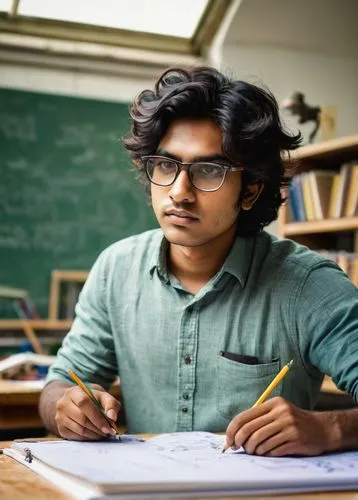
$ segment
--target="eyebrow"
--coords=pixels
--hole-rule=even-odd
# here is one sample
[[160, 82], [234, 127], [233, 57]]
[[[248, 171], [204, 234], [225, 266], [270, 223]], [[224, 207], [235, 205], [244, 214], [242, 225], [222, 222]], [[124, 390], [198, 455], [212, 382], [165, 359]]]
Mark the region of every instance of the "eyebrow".
[[[223, 155], [219, 153], [212, 155], [206, 155], [194, 157], [189, 163], [198, 162], [211, 162], [220, 161], [220, 162], [228, 164], [229, 160]], [[171, 153], [164, 149], [158, 148], [155, 154], [160, 156], [164, 156], [170, 159], [171, 159], [182, 162], [182, 159], [176, 155], [172, 154]]]

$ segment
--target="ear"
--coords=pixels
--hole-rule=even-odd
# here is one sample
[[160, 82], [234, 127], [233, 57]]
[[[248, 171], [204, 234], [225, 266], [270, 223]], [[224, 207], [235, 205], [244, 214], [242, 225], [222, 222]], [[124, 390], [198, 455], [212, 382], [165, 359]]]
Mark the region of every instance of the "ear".
[[263, 189], [264, 185], [261, 183], [257, 183], [255, 184], [250, 184], [247, 188], [242, 200], [241, 207], [243, 210], [247, 211], [251, 210], [252, 207], [259, 197]]

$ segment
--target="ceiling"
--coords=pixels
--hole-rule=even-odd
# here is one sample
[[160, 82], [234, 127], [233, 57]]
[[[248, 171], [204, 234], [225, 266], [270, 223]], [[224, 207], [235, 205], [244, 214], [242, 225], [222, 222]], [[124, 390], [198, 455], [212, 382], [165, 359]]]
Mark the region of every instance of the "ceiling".
[[227, 34], [226, 43], [233, 44], [266, 44], [277, 45], [289, 48], [321, 52], [331, 55], [347, 57], [358, 59], [358, 31], [357, 27], [358, 13], [358, 0], [242, 0], [239, 8]]
[[232, 0], [85, 0], [0, 0], [0, 31], [3, 32], [52, 38], [65, 40], [90, 42], [169, 52], [188, 53], [199, 55], [210, 42], [222, 20]]

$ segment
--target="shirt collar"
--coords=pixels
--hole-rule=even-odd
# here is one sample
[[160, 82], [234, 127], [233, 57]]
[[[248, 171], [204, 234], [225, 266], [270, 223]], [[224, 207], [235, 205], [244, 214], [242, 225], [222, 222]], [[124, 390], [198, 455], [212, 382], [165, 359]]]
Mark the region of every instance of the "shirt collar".
[[256, 237], [236, 237], [235, 241], [223, 265], [220, 273], [221, 275], [226, 272], [234, 276], [240, 283], [242, 287], [244, 287], [248, 276], [252, 261], [254, 252]]
[[154, 269], [157, 268], [159, 275], [167, 281], [169, 281], [169, 276], [167, 268], [167, 258], [168, 242], [161, 231], [160, 233], [160, 237], [156, 240], [149, 263], [149, 271], [152, 278]]
[[[254, 237], [236, 237], [235, 241], [218, 275], [222, 276], [226, 272], [235, 277], [240, 283], [243, 288], [245, 286], [248, 274], [250, 269], [253, 256], [256, 238]], [[149, 263], [149, 271], [152, 278], [154, 270], [156, 267], [160, 276], [168, 282], [170, 281], [167, 266], [167, 258], [168, 242], [161, 232], [161, 237], [156, 240]]]

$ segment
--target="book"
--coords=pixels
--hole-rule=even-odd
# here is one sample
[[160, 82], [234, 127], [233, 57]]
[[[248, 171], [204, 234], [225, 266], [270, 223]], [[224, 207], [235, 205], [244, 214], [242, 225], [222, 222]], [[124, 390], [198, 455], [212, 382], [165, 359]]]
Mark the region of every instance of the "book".
[[358, 215], [358, 162], [352, 166], [351, 176], [347, 194], [347, 196], [345, 208], [344, 215], [348, 217]]
[[315, 219], [315, 216], [313, 206], [311, 189], [309, 173], [304, 173], [302, 174], [301, 175], [301, 179], [303, 194], [304, 205], [306, 216], [306, 220], [310, 221]]
[[334, 218], [339, 216], [337, 214], [338, 212], [337, 208], [338, 204], [339, 189], [340, 183], [340, 175], [339, 173], [335, 173], [332, 180], [332, 184], [330, 197], [329, 204], [329, 209], [328, 214], [329, 218]]
[[329, 204], [330, 196], [334, 175], [334, 171], [320, 170], [315, 170], [310, 172], [309, 173], [309, 178], [311, 190], [313, 208], [315, 219], [320, 220], [328, 218]]
[[301, 181], [301, 175], [297, 175], [293, 177], [291, 182], [289, 194], [290, 198], [290, 202], [292, 215], [294, 221], [306, 221], [306, 216], [304, 207], [303, 196]]
[[98, 442], [83, 442], [62, 440], [35, 442], [15, 442], [3, 452], [70, 493], [76, 498], [92, 498], [96, 496], [116, 494], [116, 498], [146, 495], [156, 498], [160, 495], [181, 495], [200, 494], [206, 497], [212, 495], [254, 494], [315, 491], [354, 490], [358, 489], [358, 451], [327, 454], [315, 457], [286, 457], [278, 458], [249, 455], [242, 450], [221, 453], [225, 437], [206, 432], [174, 432], [153, 437], [146, 440], [123, 434], [120, 441], [113, 438]]
[[335, 195], [334, 203], [332, 207], [332, 218], [338, 218], [344, 216], [344, 210], [345, 210], [347, 194], [352, 170], [352, 163], [346, 163], [341, 166], [339, 173], [339, 180], [337, 181], [337, 185]]

